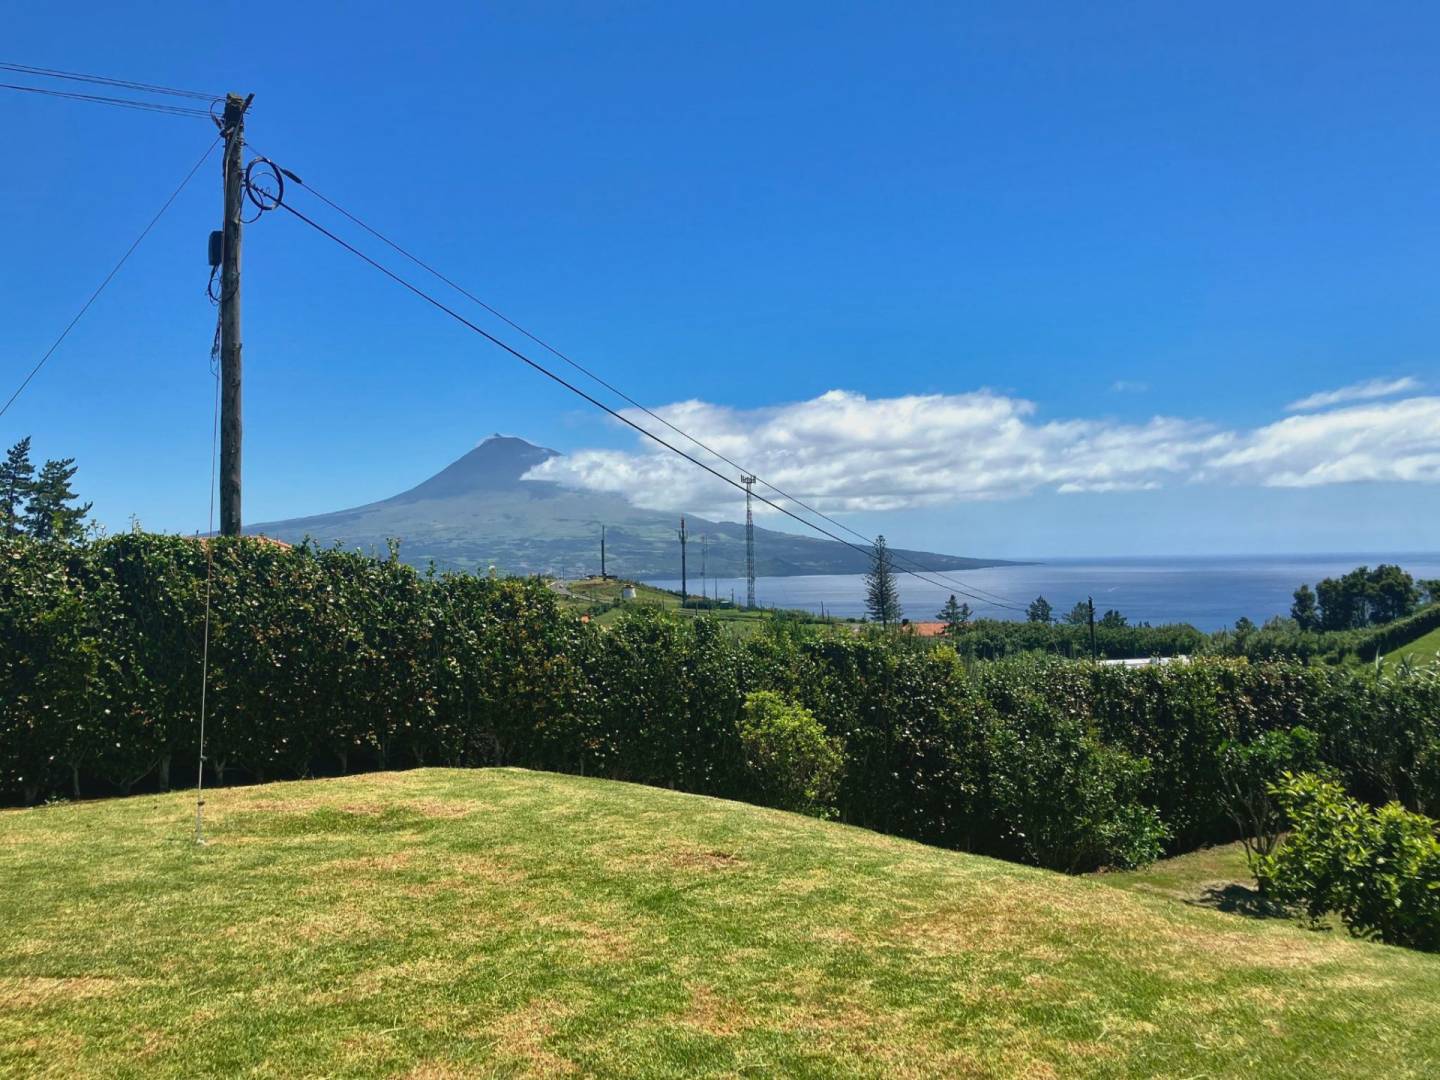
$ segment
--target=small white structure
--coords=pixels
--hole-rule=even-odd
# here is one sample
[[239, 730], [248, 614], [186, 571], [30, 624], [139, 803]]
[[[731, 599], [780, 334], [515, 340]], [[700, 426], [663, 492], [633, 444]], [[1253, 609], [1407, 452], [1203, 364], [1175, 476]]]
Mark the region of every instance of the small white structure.
[[1102, 665], [1130, 668], [1137, 668], [1174, 663], [1184, 663], [1190, 660], [1188, 654], [1171, 657], [1131, 658], [1125, 659], [1101, 659], [1096, 662]]
[[636, 592], [634, 586], [630, 585], [623, 585], [621, 591], [621, 600], [634, 600], [636, 596]]

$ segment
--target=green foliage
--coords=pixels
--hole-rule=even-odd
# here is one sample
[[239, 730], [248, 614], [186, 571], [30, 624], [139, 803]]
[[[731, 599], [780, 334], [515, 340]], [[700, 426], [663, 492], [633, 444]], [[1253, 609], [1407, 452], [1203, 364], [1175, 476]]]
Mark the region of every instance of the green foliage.
[[[996, 659], [1033, 653], [1078, 658], [1090, 656], [1090, 641], [1087, 618], [1076, 624], [1066, 620], [1058, 624], [1035, 621], [1008, 621], [984, 619], [971, 622], [953, 645], [961, 655], [970, 659]], [[1097, 624], [1095, 635], [1098, 658], [1102, 659], [1168, 657], [1193, 654], [1205, 650], [1208, 636], [1187, 625], [1149, 626], [1109, 625]]]
[[1376, 809], [1350, 797], [1338, 783], [1310, 774], [1286, 776], [1273, 792], [1292, 825], [1292, 831], [1275, 854], [1261, 860], [1259, 877], [1266, 891], [1277, 900], [1302, 907], [1312, 919], [1336, 912], [1353, 935], [1430, 951], [1440, 950], [1440, 842], [1435, 821], [1391, 803]]
[[747, 695], [739, 725], [740, 742], [760, 803], [821, 817], [832, 816], [844, 760], [842, 742], [829, 736], [810, 711], [771, 691], [756, 691]]
[[1273, 852], [1284, 824], [1284, 817], [1271, 795], [1273, 787], [1287, 774], [1315, 770], [1319, 761], [1319, 739], [1314, 733], [1300, 725], [1287, 730], [1275, 729], [1265, 731], [1249, 742], [1228, 739], [1221, 744], [1219, 754], [1221, 783], [1220, 796], [1226, 811], [1236, 824], [1253, 872], [1258, 871], [1261, 859]]
[[951, 594], [943, 607], [936, 617], [945, 623], [944, 633], [953, 641], [958, 639], [964, 632], [972, 616], [972, 612], [968, 604], [958, 603], [955, 595]]
[[1049, 624], [1055, 620], [1051, 605], [1042, 594], [1029, 604], [1027, 610], [1027, 620], [1032, 623]]
[[25, 513], [25, 530], [33, 537], [43, 540], [77, 541], [83, 536], [85, 517], [91, 508], [91, 503], [77, 504], [78, 497], [69, 484], [77, 471], [73, 458], [47, 460], [28, 489]]
[[[767, 691], [806, 711], [844, 757], [828, 805], [846, 822], [938, 844], [1077, 869], [1140, 862], [1158, 850], [1163, 828], [1173, 849], [1234, 836], [1225, 794], [1239, 748], [1267, 747], [1266, 732], [1314, 731], [1319, 763], [1336, 771], [1355, 798], [1433, 813], [1440, 804], [1440, 679], [1427, 669], [1355, 669], [1213, 657], [1133, 669], [1070, 661], [1063, 642], [1088, 636], [1084, 627], [977, 621], [951, 646], [888, 634], [856, 635], [777, 619], [740, 641], [715, 620], [641, 606], [602, 628], [580, 622], [540, 582], [419, 573], [396, 560], [228, 537], [204, 541], [133, 533], [75, 545], [0, 537], [0, 799], [31, 802], [55, 792], [124, 791], [142, 780], [166, 787], [171, 764], [196, 761], [207, 567], [213, 569], [206, 759], [211, 778], [265, 779], [424, 764], [504, 764], [584, 773], [728, 797], [780, 798], [762, 791], [741, 734], [746, 699]], [[1189, 649], [1193, 628], [1097, 628], [1102, 654]]]
[[1319, 628], [1319, 615], [1316, 595], [1309, 585], [1302, 583], [1294, 592], [1290, 616], [1301, 631], [1313, 631]]
[[899, 622], [903, 614], [896, 582], [893, 561], [885, 538], [882, 534], [874, 541], [871, 565], [865, 576], [866, 610], [870, 618], [886, 627]]
[[1348, 630], [1324, 630], [1308, 629], [1297, 619], [1274, 618], [1258, 629], [1245, 633], [1222, 631], [1197, 644], [1196, 650], [1216, 655], [1244, 656], [1254, 659], [1272, 659], [1321, 660], [1335, 665], [1353, 657], [1370, 662], [1440, 627], [1440, 604], [1430, 604], [1404, 617], [1380, 625]]
[[1333, 631], [1352, 630], [1393, 621], [1411, 615], [1419, 601], [1420, 593], [1412, 576], [1394, 564], [1382, 564], [1373, 569], [1361, 566], [1339, 578], [1327, 578], [1318, 583], [1315, 590], [1319, 608], [1319, 625], [1321, 629]]
[[17, 535], [22, 530], [22, 512], [32, 486], [34, 475], [34, 468], [29, 456], [31, 438], [27, 435], [8, 449], [4, 462], [0, 462], [0, 532], [7, 536]]
[[1149, 762], [1118, 747], [1106, 745], [1099, 735], [1070, 711], [1059, 707], [1033, 686], [1016, 685], [1003, 722], [992, 723], [986, 735], [986, 753], [995, 810], [1007, 841], [1028, 860], [1043, 866], [1073, 872], [1104, 866], [1131, 868], [1151, 862], [1161, 854], [1168, 832], [1155, 809], [1142, 801], [1150, 771]]

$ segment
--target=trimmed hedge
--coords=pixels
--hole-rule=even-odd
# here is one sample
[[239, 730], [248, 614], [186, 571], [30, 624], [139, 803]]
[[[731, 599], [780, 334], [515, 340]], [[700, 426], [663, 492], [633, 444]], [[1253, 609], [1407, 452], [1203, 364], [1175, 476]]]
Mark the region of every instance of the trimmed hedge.
[[[1440, 804], [1440, 682], [1429, 672], [1374, 672], [1221, 658], [1131, 670], [1044, 658], [968, 663], [949, 648], [919, 648], [892, 636], [815, 631], [783, 623], [740, 642], [712, 622], [641, 609], [603, 632], [565, 613], [541, 583], [419, 573], [404, 564], [341, 552], [221, 539], [208, 546], [214, 561], [206, 754], [212, 777], [262, 779], [424, 764], [509, 764], [598, 775], [729, 797], [777, 798], [776, 777], [757, 776], [741, 736], [746, 695], [768, 690], [808, 712], [843, 751], [843, 766], [826, 802], [845, 821], [934, 843], [1074, 870], [1144, 861], [1166, 840], [1171, 850], [1233, 835], [1224, 806], [1223, 747], [1301, 725], [1316, 733], [1321, 755], [1359, 798], [1433, 813]], [[178, 766], [189, 780], [195, 759], [207, 546], [194, 540], [135, 533], [73, 547], [0, 539], [0, 798], [26, 803], [51, 794], [123, 792], [142, 780], [165, 787]]]

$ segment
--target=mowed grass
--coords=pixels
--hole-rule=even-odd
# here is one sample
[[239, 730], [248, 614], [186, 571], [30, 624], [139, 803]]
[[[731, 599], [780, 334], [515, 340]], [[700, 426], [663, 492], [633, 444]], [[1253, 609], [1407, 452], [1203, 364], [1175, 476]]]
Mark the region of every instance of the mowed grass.
[[1434, 663], [1440, 653], [1440, 626], [1426, 634], [1386, 654], [1383, 659], [1386, 664], [1394, 664], [1409, 656], [1416, 663], [1424, 665]]
[[[661, 607], [675, 613], [682, 612], [679, 593], [617, 579], [591, 578], [564, 582], [569, 595], [559, 593], [558, 598], [562, 606], [576, 612], [584, 612], [597, 603], [616, 605], [592, 617], [598, 625], [608, 625], [622, 618], [625, 612], [636, 607]], [[709, 609], [691, 607], [683, 610], [697, 616], [703, 615], [716, 620], [728, 630], [738, 635], [753, 633], [773, 617], [774, 613], [767, 609], [746, 609], [742, 607], [720, 607]], [[820, 624], [827, 622], [805, 611], [792, 611], [789, 616]], [[621, 600], [621, 589], [632, 584], [636, 591], [635, 599], [629, 601]], [[692, 594], [692, 602], [699, 599], [698, 594]]]
[[1306, 931], [1286, 921], [1245, 919], [1094, 879], [1069, 878], [755, 807], [610, 782], [516, 770], [425, 770], [214, 791], [208, 796], [209, 846], [192, 845], [193, 804], [185, 793], [0, 812], [0, 1074], [22, 1076], [844, 1076], [1431, 1077], [1440, 1061], [1440, 958]]

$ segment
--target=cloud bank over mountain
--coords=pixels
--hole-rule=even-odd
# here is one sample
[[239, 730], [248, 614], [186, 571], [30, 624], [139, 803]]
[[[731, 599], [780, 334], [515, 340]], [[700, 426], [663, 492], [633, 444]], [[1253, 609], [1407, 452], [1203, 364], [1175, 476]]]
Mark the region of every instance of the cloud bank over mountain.
[[[707, 445], [752, 469], [768, 481], [827, 512], [890, 511], [1053, 493], [1134, 491], [1185, 484], [1297, 487], [1366, 482], [1440, 483], [1440, 397], [1419, 395], [1383, 402], [1374, 399], [1418, 389], [1417, 380], [1406, 378], [1316, 393], [1290, 406], [1295, 414], [1246, 430], [1201, 420], [1159, 416], [1139, 424], [1105, 419], [1039, 419], [1034, 402], [992, 391], [874, 398], [836, 389], [809, 400], [743, 411], [693, 399], [654, 410]], [[687, 506], [733, 512], [734, 490], [650, 441], [638, 438], [634, 450], [590, 449], [547, 460], [527, 475], [587, 490], [622, 494], [639, 507]], [[663, 428], [658, 433], [713, 465], [714, 459]], [[661, 428], [641, 411], [625, 413], [639, 425]]]

